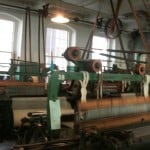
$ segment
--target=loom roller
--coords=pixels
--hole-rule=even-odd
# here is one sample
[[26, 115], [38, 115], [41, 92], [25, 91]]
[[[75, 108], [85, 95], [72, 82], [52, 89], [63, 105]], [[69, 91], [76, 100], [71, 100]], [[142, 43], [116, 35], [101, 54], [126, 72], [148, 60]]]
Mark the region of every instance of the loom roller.
[[95, 60], [91, 59], [85, 60], [81, 59], [81, 51], [79, 47], [71, 47], [67, 48], [63, 55], [68, 61], [72, 61], [77, 67], [76, 71], [83, 71], [85, 70], [89, 72], [98, 72], [102, 71], [102, 65], [100, 60], [98, 59], [93, 59]]
[[[17, 127], [21, 125], [21, 119], [25, 118], [26, 116], [28, 119], [28, 113], [33, 112], [40, 112], [46, 114], [47, 112], [46, 113], [47, 101], [47, 97], [13, 97], [12, 100], [13, 119], [14, 121], [14, 127]], [[74, 113], [74, 111], [71, 107], [69, 103], [67, 101], [65, 97], [59, 97], [60, 101], [61, 111], [61, 115], [72, 114]]]
[[14, 127], [17, 127], [21, 125], [21, 119], [25, 118], [23, 117], [28, 117], [28, 113], [31, 112], [45, 112], [46, 114], [46, 107], [47, 97], [13, 97], [12, 100], [12, 107], [13, 113]]
[[82, 113], [82, 120], [79, 120], [80, 124], [81, 127], [92, 126], [96, 126], [101, 129], [105, 129], [124, 126], [135, 124], [140, 124], [144, 122], [149, 122], [150, 120], [150, 97], [148, 97], [146, 98], [141, 96], [137, 97], [133, 96], [133, 97], [112, 98], [97, 100], [90, 100], [85, 103], [79, 103], [79, 109]]

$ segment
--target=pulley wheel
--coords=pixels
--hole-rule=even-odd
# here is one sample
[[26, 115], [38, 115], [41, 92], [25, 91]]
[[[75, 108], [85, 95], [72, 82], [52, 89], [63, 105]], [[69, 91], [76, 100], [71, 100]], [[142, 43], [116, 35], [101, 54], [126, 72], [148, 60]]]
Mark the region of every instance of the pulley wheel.
[[119, 32], [115, 23], [115, 20], [114, 19], [110, 19], [106, 22], [104, 31], [106, 36], [107, 36], [107, 38], [113, 39], [118, 37], [121, 33], [122, 23], [119, 19], [117, 19], [117, 23], [119, 28]]
[[90, 70], [93, 72], [97, 72], [102, 71], [102, 65], [100, 60], [93, 60], [91, 61]]
[[71, 47], [67, 48], [67, 49], [64, 54], [64, 56], [67, 60], [72, 61], [79, 61], [81, 58], [81, 53], [80, 48], [76, 47]]
[[136, 73], [140, 74], [138, 75], [144, 76], [146, 71], [145, 68], [145, 64], [137, 64], [136, 67]]

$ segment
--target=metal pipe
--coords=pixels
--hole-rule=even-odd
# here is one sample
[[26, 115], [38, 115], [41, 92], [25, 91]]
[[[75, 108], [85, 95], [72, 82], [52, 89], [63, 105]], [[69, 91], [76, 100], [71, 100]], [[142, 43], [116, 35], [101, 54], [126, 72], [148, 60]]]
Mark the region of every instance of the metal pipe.
[[[26, 8], [18, 6], [11, 5], [2, 3], [0, 3], [0, 6], [8, 8], [12, 8], [16, 9], [25, 10], [26, 12]], [[38, 13], [38, 10], [34, 9], [31, 9], [32, 12], [34, 12]]]
[[43, 50], [44, 64], [44, 68], [46, 63], [46, 57], [45, 59], [46, 54], [45, 49], [45, 33], [44, 28], [45, 30], [44, 25], [44, 17], [42, 13], [42, 32], [43, 46]]
[[[100, 55], [113, 58], [120, 59], [121, 60], [125, 60], [123, 57], [115, 56], [107, 54], [101, 53], [97, 53], [96, 54]], [[131, 59], [126, 59], [127, 61], [141, 63], [148, 63], [144, 61], [140, 61]], [[89, 51], [89, 53], [95, 53], [94, 51]], [[80, 49], [83, 51], [86, 51], [82, 49]], [[108, 59], [108, 61], [109, 61], [109, 60]]]
[[41, 40], [40, 42], [41, 30], [41, 22], [40, 24], [41, 20], [41, 10], [39, 10], [39, 14], [38, 27], [38, 56], [39, 70], [39, 81], [40, 79], [40, 73], [41, 59], [40, 54], [41, 42], [40, 44]]
[[[113, 52], [126, 53], [133, 53], [146, 54], [150, 54], [150, 52], [137, 50], [130, 51], [128, 50], [123, 51], [119, 49], [103, 49], [95, 48], [91, 48], [91, 50], [95, 50], [104, 51], [105, 50], [106, 51]], [[84, 51], [85, 50], [87, 49], [80, 47], [80, 49]]]
[[150, 52], [144, 51], [134, 51], [136, 50], [132, 51], [127, 50], [125, 51], [119, 50], [107, 49], [107, 51], [112, 52], [123, 53], [127, 53], [134, 54], [132, 53], [145, 54], [150, 54]]
[[27, 53], [26, 55], [27, 47], [27, 16], [28, 14], [27, 9], [26, 7], [25, 18], [25, 30], [24, 37], [25, 35], [24, 39], [25, 37], [24, 42], [24, 54], [25, 68], [25, 75], [27, 70], [26, 67]]
[[29, 23], [28, 21], [29, 31], [29, 52], [30, 62], [32, 62], [32, 58], [31, 47], [31, 42], [32, 44], [31, 39], [31, 17], [30, 8], [28, 8], [28, 17]]
[[[89, 53], [93, 53], [104, 56], [118, 59], [123, 60], [125, 60], [123, 57], [115, 56], [107, 54], [101, 53], [96, 53], [93, 51], [89, 51]], [[141, 61], [130, 59], [126, 59], [127, 61], [132, 62], [142, 63], [146, 63], [148, 62], [142, 61]], [[79, 50], [86, 51], [88, 50], [82, 49]], [[109, 60], [108, 59], [108, 61], [109, 61]]]
[[[113, 58], [123, 60], [125, 60], [125, 58], [120, 57], [106, 54], [100, 53], [98, 54], [100, 55]], [[126, 59], [126, 61], [133, 62], [142, 63], [146, 63], [148, 62], [142, 61], [141, 61], [130, 59]], [[130, 69], [129, 68], [129, 70], [130, 70]]]
[[31, 43], [32, 43], [31, 40], [31, 14], [30, 7], [27, 8], [28, 12], [28, 34], [29, 40], [28, 38], [29, 42], [29, 56], [30, 64], [30, 68], [29, 69], [31, 73], [32, 71], [32, 63], [31, 65], [32, 60], [32, 56]]

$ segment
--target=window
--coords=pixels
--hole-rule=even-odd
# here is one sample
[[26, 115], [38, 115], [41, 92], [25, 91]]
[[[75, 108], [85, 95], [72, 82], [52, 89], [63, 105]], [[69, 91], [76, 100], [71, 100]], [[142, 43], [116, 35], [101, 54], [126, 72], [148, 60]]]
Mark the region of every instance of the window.
[[20, 57], [21, 48], [22, 32], [22, 25], [23, 21], [20, 19], [8, 13], [0, 12], [0, 73], [6, 74], [10, 67], [11, 59], [15, 59], [19, 57]]
[[8, 71], [10, 64], [13, 50], [14, 32], [14, 22], [12, 21], [0, 19], [0, 71]]
[[[93, 41], [92, 46], [93, 50], [94, 48], [96, 49], [92, 51], [95, 53], [92, 53], [92, 59], [100, 59], [102, 62], [102, 66], [107, 66], [107, 63], [108, 57], [100, 55], [100, 53], [107, 54], [108, 54], [108, 51], [105, 50], [108, 48], [108, 40], [104, 37], [97, 36], [93, 36]], [[100, 50], [95, 50], [97, 49], [102, 49]]]
[[68, 46], [69, 44], [69, 34], [67, 30], [58, 29], [48, 28], [47, 27], [46, 43], [46, 67], [50, 67], [50, 66], [52, 62], [58, 66], [59, 70], [66, 70], [67, 65], [67, 61], [66, 60], [62, 55]]

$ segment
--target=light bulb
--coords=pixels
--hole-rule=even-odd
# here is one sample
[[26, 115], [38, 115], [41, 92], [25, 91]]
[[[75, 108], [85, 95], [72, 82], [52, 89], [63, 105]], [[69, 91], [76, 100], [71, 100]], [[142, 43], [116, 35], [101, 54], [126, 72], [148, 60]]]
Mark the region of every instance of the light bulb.
[[57, 23], [68, 23], [70, 20], [67, 18], [61, 15], [57, 15], [56, 17], [51, 18], [51, 21]]

